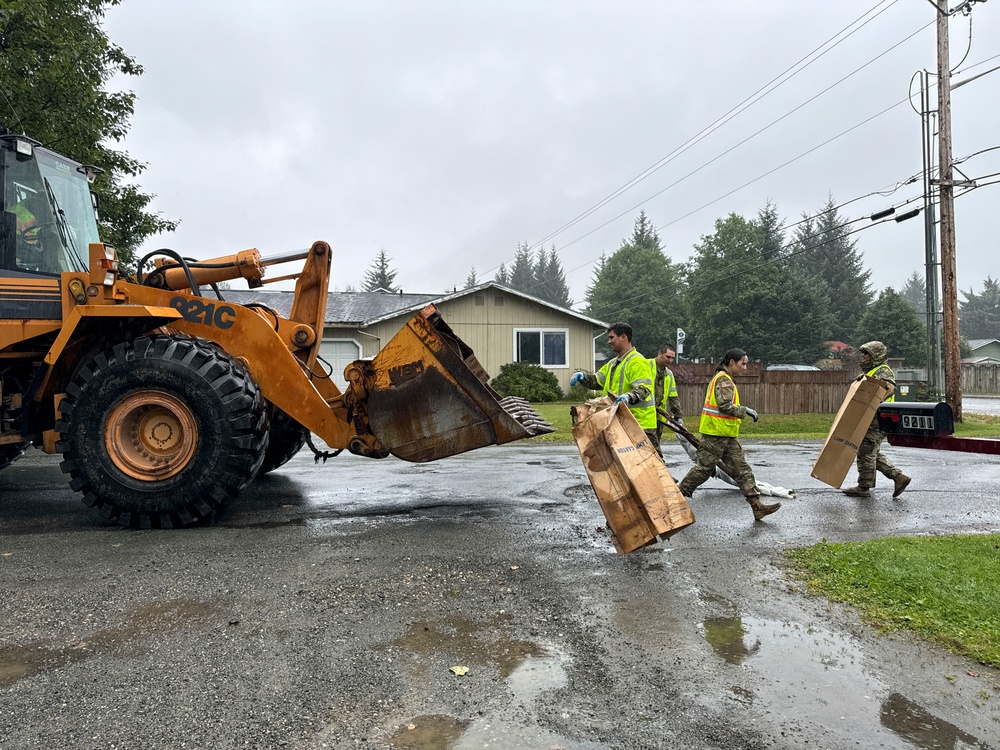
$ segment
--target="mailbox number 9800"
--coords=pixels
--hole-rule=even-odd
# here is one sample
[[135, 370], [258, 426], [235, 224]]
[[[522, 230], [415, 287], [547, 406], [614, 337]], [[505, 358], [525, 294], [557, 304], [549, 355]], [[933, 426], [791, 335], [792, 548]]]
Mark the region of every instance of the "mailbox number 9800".
[[901, 423], [903, 428], [930, 431], [934, 431], [934, 420], [933, 416], [921, 415], [909, 415], [903, 414], [901, 417]]

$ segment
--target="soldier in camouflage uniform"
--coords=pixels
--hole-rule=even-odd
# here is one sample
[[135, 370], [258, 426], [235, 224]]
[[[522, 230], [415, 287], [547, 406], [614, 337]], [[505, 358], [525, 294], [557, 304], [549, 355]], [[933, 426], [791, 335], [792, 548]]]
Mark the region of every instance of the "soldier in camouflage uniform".
[[[680, 425], [684, 426], [682, 409], [674, 375], [669, 367], [674, 361], [676, 354], [675, 349], [668, 344], [664, 344], [659, 349], [655, 358], [650, 360], [650, 364], [654, 377], [654, 403], [657, 409], [669, 414], [672, 419]], [[666, 420], [657, 413], [657, 422], [656, 433], [659, 452], [662, 458], [662, 436]]]
[[[885, 437], [879, 428], [876, 413], [859, 447], [856, 463], [858, 470], [858, 484], [843, 491], [849, 496], [866, 498], [871, 496], [870, 490], [876, 485], [876, 470], [894, 482], [893, 498], [899, 497], [909, 484], [912, 479], [891, 463], [880, 450], [880, 446]], [[893, 370], [887, 365], [887, 347], [881, 341], [871, 341], [860, 347], [862, 369], [868, 377], [878, 378], [891, 387], [891, 391], [884, 401], [890, 402], [894, 401], [895, 377]]]
[[745, 372], [748, 362], [746, 352], [740, 349], [730, 349], [718, 365], [715, 375], [708, 385], [700, 423], [701, 442], [696, 455], [696, 463], [678, 485], [684, 497], [690, 498], [696, 488], [715, 475], [716, 467], [720, 462], [726, 465], [729, 474], [743, 492], [756, 521], [780, 509], [781, 503], [762, 504], [752, 469], [746, 461], [738, 437], [741, 421], [748, 415], [756, 422], [759, 416], [756, 411], [740, 404], [738, 391], [733, 378]]

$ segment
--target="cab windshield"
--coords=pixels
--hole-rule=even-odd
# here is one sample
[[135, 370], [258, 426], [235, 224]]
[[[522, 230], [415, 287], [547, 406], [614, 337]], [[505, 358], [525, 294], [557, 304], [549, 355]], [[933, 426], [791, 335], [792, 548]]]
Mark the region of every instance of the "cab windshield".
[[13, 149], [2, 148], [3, 199], [0, 220], [0, 267], [12, 270], [49, 274], [85, 270], [89, 243], [99, 241], [97, 222], [88, 181], [78, 164], [37, 146], [30, 157], [15, 154]]

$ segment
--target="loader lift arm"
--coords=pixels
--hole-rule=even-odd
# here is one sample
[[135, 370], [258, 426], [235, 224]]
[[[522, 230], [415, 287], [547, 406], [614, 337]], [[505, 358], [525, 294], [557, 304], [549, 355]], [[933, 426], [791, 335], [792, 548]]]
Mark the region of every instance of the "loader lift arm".
[[61, 283], [64, 325], [47, 354], [31, 397], [37, 402], [60, 399], [56, 449], [67, 457], [62, 466], [88, 503], [129, 526], [184, 526], [209, 517], [262, 471], [269, 471], [295, 454], [312, 432], [332, 448], [376, 459], [391, 455], [421, 463], [490, 445], [510, 442], [553, 430], [527, 404], [500, 398], [488, 385], [488, 377], [471, 350], [430, 305], [411, 318], [371, 361], [359, 360], [345, 368], [349, 385], [343, 393], [318, 366], [331, 257], [329, 245], [316, 241], [305, 255], [289, 319], [264, 306], [244, 306], [199, 295], [201, 285], [239, 277], [259, 282], [268, 263], [254, 250], [204, 262], [190, 262], [172, 254], [141, 281], [119, 278], [112, 249], [98, 243], [90, 245], [90, 271], [64, 273]]

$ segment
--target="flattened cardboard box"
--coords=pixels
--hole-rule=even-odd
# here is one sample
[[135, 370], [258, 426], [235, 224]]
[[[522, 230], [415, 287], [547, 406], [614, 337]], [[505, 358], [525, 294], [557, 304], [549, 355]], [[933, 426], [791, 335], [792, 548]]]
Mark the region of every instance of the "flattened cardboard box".
[[890, 393], [890, 388], [883, 381], [865, 376], [852, 384], [836, 416], [811, 472], [812, 476], [833, 487], [839, 488], [853, 465], [860, 445], [880, 403]]
[[587, 473], [612, 533], [612, 542], [620, 555], [666, 538], [694, 522], [693, 513], [663, 462], [628, 408], [606, 396], [572, 408], [573, 432]]

